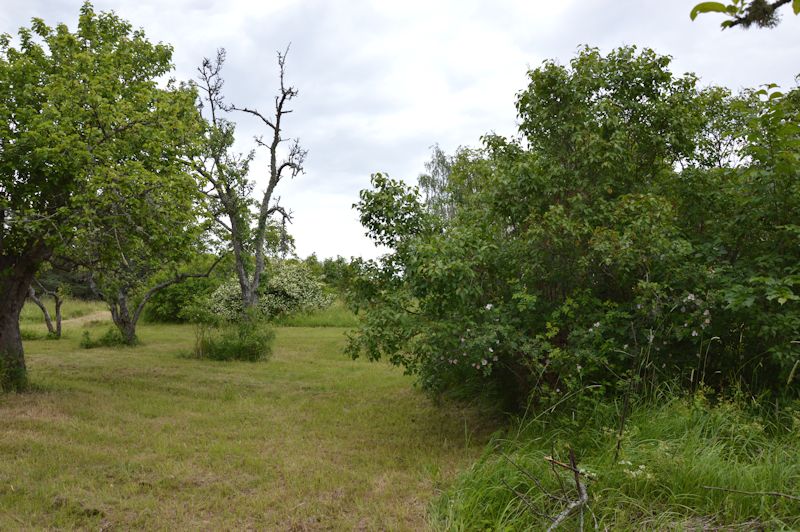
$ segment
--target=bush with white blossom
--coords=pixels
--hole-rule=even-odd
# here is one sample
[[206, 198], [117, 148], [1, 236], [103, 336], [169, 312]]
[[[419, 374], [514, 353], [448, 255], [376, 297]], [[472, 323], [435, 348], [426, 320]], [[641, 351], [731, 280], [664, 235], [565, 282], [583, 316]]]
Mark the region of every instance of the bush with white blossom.
[[[258, 315], [268, 319], [295, 312], [324, 308], [331, 304], [333, 298], [325, 293], [324, 286], [305, 265], [286, 261], [271, 264], [261, 288], [258, 305]], [[210, 296], [209, 309], [214, 314], [227, 321], [236, 321], [244, 311], [239, 284], [235, 278], [224, 283]]]

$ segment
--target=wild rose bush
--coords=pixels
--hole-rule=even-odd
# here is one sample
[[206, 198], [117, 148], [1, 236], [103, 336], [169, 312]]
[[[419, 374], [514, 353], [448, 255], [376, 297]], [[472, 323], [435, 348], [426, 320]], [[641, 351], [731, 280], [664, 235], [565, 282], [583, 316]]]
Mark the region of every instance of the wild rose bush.
[[521, 136], [512, 140], [488, 135], [481, 150], [462, 150], [450, 160], [445, 200], [452, 202], [447, 219], [425, 204], [419, 191], [378, 173], [372, 179], [373, 189], [362, 191], [358, 208], [369, 235], [391, 251], [379, 260], [360, 262], [351, 303], [362, 319], [347, 348], [353, 356], [386, 357], [419, 377], [424, 387], [435, 392], [449, 391], [468, 397], [491, 394], [511, 409], [533, 401], [554, 401], [579, 390], [610, 394], [635, 385], [655, 386], [666, 381], [690, 387], [744, 387], [754, 392], [792, 393], [800, 373], [800, 180], [800, 89], [785, 93], [746, 92], [736, 96], [721, 88], [699, 89], [694, 75], [672, 76], [668, 57], [624, 47], [605, 56], [586, 48], [568, 67], [549, 62], [530, 73], [530, 84], [517, 98]]

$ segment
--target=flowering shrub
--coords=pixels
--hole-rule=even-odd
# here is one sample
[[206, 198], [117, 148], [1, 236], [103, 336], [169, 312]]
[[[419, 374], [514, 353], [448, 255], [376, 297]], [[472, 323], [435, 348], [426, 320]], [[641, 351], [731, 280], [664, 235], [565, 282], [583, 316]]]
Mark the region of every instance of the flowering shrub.
[[[325, 308], [332, 302], [332, 298], [325, 294], [323, 284], [315, 278], [307, 267], [301, 264], [284, 261], [270, 265], [266, 280], [263, 284], [259, 298], [258, 313], [261, 317], [270, 318], [303, 310]], [[210, 295], [209, 308], [212, 312], [227, 321], [235, 321], [243, 314], [243, 307], [240, 289], [237, 280], [228, 280]]]
[[698, 90], [694, 76], [674, 77], [668, 70], [669, 58], [627, 47], [605, 56], [586, 48], [568, 67], [549, 63], [530, 73], [530, 85], [518, 98], [521, 140], [486, 136], [484, 150], [461, 151], [450, 164], [447, 197], [454, 202], [446, 219], [426, 208], [417, 191], [378, 173], [357, 204], [369, 236], [392, 251], [380, 260], [361, 262], [352, 302], [362, 325], [351, 337], [349, 351], [353, 356], [386, 357], [418, 376], [425, 388], [465, 395], [494, 394], [509, 407], [525, 405], [528, 400], [555, 401], [576, 390], [606, 393], [668, 381], [695, 388], [703, 384], [721, 389], [732, 385], [783, 392], [800, 376], [800, 182], [800, 90], [760, 99], [756, 92], [734, 97], [721, 88]]

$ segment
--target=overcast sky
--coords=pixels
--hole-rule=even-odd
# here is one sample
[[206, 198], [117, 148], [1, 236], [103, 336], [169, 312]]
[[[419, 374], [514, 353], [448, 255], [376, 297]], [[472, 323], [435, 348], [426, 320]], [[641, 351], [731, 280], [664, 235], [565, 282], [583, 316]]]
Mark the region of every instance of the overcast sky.
[[[96, 10], [111, 10], [145, 30], [151, 40], [173, 44], [177, 79], [190, 79], [204, 56], [212, 56], [219, 46], [228, 50], [225, 72], [227, 99], [239, 105], [269, 110], [277, 84], [275, 52], [291, 42], [286, 78], [301, 91], [285, 127], [285, 134], [298, 137], [309, 152], [305, 174], [278, 187], [281, 203], [294, 212], [293, 233], [299, 256], [375, 256], [377, 251], [366, 237], [351, 206], [376, 170], [414, 183], [429, 156], [431, 144], [438, 143], [449, 153], [460, 145], [478, 146], [480, 136], [491, 131], [508, 136], [515, 132], [514, 95], [525, 87], [527, 70], [550, 58], [566, 64], [584, 43], [607, 51], [617, 46], [633, 44], [673, 56], [673, 72], [695, 72], [705, 84], [723, 85], [735, 89], [772, 82], [789, 87], [800, 72], [800, 19], [785, 9], [782, 22], [776, 30], [719, 30], [720, 16], [709, 14], [690, 22], [688, 14], [697, 0], [497, 0], [493, 1], [381, 0], [95, 0]], [[81, 0], [0, 0], [0, 32], [12, 33], [35, 17], [75, 27]], [[236, 117], [241, 148], [248, 151], [252, 135], [260, 133], [257, 123], [244, 115]], [[263, 161], [254, 167], [254, 176], [263, 182]]]

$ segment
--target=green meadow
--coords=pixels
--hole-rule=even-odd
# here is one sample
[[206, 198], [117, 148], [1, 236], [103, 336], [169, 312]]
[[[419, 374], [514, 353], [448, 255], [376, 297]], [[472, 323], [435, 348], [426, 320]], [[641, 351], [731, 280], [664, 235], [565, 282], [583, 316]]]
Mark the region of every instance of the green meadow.
[[[419, 529], [427, 526], [429, 502], [450, 485], [456, 473], [470, 465], [480, 454], [491, 429], [472, 409], [446, 404], [433, 405], [400, 370], [385, 364], [350, 360], [343, 353], [346, 329], [338, 327], [278, 327], [272, 358], [264, 362], [214, 362], [188, 358], [194, 339], [193, 325], [142, 325], [139, 346], [84, 350], [78, 346], [84, 330], [100, 336], [110, 324], [102, 320], [102, 307], [80, 304], [83, 312], [66, 322], [63, 340], [34, 339], [25, 343], [32, 393], [0, 395], [0, 529], [163, 529], [174, 528], [217, 530], [222, 529]], [[27, 337], [44, 337], [42, 324], [32, 317], [22, 322]]]

